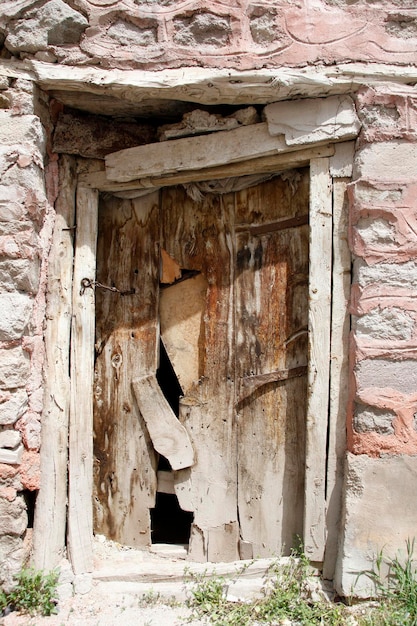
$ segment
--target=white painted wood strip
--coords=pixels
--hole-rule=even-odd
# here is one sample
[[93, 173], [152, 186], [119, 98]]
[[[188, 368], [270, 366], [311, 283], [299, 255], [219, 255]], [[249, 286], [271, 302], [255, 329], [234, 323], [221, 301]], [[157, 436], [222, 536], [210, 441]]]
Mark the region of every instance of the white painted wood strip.
[[329, 432], [327, 476], [327, 523], [328, 533], [323, 574], [326, 578], [333, 579], [337, 554], [340, 525], [341, 500], [343, 483], [343, 469], [346, 447], [346, 413], [348, 394], [348, 351], [349, 319], [348, 306], [351, 278], [351, 256], [347, 240], [348, 226], [348, 211], [347, 188], [350, 178], [342, 178], [333, 181], [333, 259], [332, 282], [332, 314], [331, 337]]
[[161, 176], [159, 172], [155, 171], [152, 177], [124, 182], [114, 182], [107, 179], [105, 171], [94, 172], [83, 174], [78, 178], [83, 185], [110, 192], [120, 192], [134, 190], [152, 191], [156, 188], [164, 187], [199, 181], [228, 178], [234, 176], [242, 176], [257, 173], [272, 173], [282, 171], [296, 167], [302, 167], [308, 165], [311, 159], [332, 156], [335, 152], [335, 146], [326, 144], [318, 146], [294, 150], [280, 154], [252, 159], [246, 161], [228, 164], [222, 166], [181, 172], [167, 176]]
[[148, 429], [154, 448], [169, 461], [173, 470], [178, 470], [190, 467], [194, 464], [194, 451], [186, 429], [179, 421], [165, 398], [154, 374], [132, 379], [132, 386], [140, 411]]
[[75, 574], [93, 571], [92, 539], [93, 535], [92, 504], [93, 434], [93, 392], [95, 315], [95, 304], [94, 289], [90, 288], [81, 291], [81, 282], [84, 278], [95, 280], [97, 230], [98, 224], [98, 191], [78, 186], [77, 193], [77, 222], [73, 285], [73, 310], [71, 352], [71, 390], [69, 446], [68, 551]]
[[311, 160], [310, 166], [310, 240], [309, 297], [310, 301], [309, 318], [309, 359], [306, 437], [305, 502], [304, 521], [304, 550], [309, 559], [315, 561], [323, 561], [325, 542], [325, 495], [326, 451], [329, 393], [329, 370], [330, 348], [332, 238], [332, 208], [331, 179], [329, 173], [329, 158]]
[[34, 527], [34, 564], [36, 569], [49, 571], [57, 566], [65, 554], [65, 539], [67, 516], [67, 496], [68, 434], [70, 395], [69, 360], [72, 298], [73, 245], [71, 228], [74, 223], [76, 182], [75, 159], [64, 155], [60, 160], [59, 183], [60, 189], [56, 204], [56, 215], [48, 266], [47, 304], [45, 321], [45, 381], [44, 408], [42, 416], [42, 427], [41, 482], [36, 504]]
[[166, 142], [160, 142], [126, 149], [107, 155], [105, 159], [106, 167], [106, 176], [109, 180], [123, 182], [157, 174], [165, 175], [187, 170], [193, 170], [224, 165], [257, 157], [261, 157], [287, 151], [287, 147], [283, 137], [271, 137], [266, 123], [260, 123], [231, 130], [193, 137], [183, 138]]

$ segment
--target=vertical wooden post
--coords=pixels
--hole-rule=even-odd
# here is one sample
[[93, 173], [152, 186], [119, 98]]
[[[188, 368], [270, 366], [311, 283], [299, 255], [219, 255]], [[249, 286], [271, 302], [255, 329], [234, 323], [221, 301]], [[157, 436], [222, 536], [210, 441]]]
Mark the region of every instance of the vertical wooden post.
[[304, 549], [308, 558], [313, 561], [323, 561], [325, 542], [325, 496], [326, 454], [328, 419], [331, 307], [332, 228], [332, 189], [328, 158], [310, 160], [310, 226], [309, 309], [309, 354], [306, 432], [305, 506], [304, 511]]
[[69, 501], [68, 524], [68, 552], [75, 574], [92, 571], [93, 564], [92, 545], [93, 526], [92, 517], [93, 424], [93, 392], [95, 313], [94, 287], [83, 284], [95, 280], [97, 230], [98, 226], [98, 190], [77, 187], [77, 220], [73, 286], [73, 310], [71, 348], [71, 387], [69, 449]]
[[348, 217], [346, 191], [350, 178], [341, 178], [333, 180], [333, 247], [331, 351], [329, 429], [327, 477], [327, 522], [328, 534], [323, 574], [325, 578], [333, 579], [337, 552], [343, 479], [343, 469], [346, 446], [346, 413], [348, 390], [348, 345], [349, 325], [348, 302], [350, 293], [351, 271], [351, 256], [347, 239], [347, 223]]
[[45, 381], [44, 408], [42, 418], [41, 476], [39, 493], [37, 498], [34, 525], [34, 564], [37, 569], [50, 570], [57, 566], [64, 554], [67, 513], [67, 500], [68, 430], [70, 395], [69, 362], [72, 288], [73, 249], [71, 228], [74, 223], [76, 182], [75, 161], [72, 157], [62, 156], [60, 160], [59, 179], [59, 193], [55, 204], [56, 215], [50, 254], [48, 264], [48, 277], [45, 334]]

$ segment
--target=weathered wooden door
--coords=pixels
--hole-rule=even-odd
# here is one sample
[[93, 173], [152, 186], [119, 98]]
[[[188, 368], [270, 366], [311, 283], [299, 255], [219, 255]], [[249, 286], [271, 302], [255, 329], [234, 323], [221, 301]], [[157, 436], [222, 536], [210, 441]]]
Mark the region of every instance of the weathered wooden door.
[[[106, 199], [101, 202], [97, 262], [97, 281], [118, 291], [97, 288], [95, 419], [95, 530], [128, 545], [145, 545], [151, 542], [150, 515], [158, 488], [157, 456], [131, 387], [133, 379], [157, 372], [160, 336], [184, 394], [179, 401], [179, 419], [189, 434], [196, 455], [193, 466], [171, 472], [173, 488], [181, 508], [193, 513], [189, 555], [194, 560], [222, 561], [289, 551], [303, 524], [308, 292], [308, 172], [301, 172], [299, 180], [283, 181], [280, 177], [236, 193], [206, 194], [194, 201], [181, 186], [133, 200]], [[174, 269], [172, 278], [163, 278], [166, 262]]]

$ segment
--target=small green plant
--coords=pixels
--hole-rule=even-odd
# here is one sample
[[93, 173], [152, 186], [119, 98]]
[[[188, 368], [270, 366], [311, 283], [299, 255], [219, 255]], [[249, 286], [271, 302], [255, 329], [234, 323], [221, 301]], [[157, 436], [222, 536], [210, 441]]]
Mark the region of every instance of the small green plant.
[[[416, 566], [414, 557], [415, 539], [406, 541], [406, 555], [402, 560], [399, 555], [392, 559], [384, 559], [382, 550], [377, 556], [373, 569], [360, 574], [365, 575], [373, 582], [377, 594], [380, 599], [378, 606], [369, 611], [359, 622], [361, 626], [417, 626], [417, 583]], [[382, 573], [384, 564], [387, 570], [387, 575], [385, 580]]]
[[58, 571], [53, 571], [47, 574], [41, 571], [37, 571], [33, 568], [24, 568], [16, 577], [16, 586], [10, 593], [6, 595], [6, 605], [12, 606], [17, 610], [32, 615], [39, 614], [48, 616], [56, 612], [56, 589], [58, 581]]
[[191, 619], [208, 619], [210, 624], [217, 626], [250, 626], [255, 623], [262, 624], [281, 623], [284, 619], [300, 626], [328, 624], [334, 626], [344, 625], [344, 607], [323, 601], [312, 601], [307, 590], [306, 581], [310, 565], [304, 555], [299, 557], [291, 556], [285, 564], [277, 562], [270, 571], [264, 586], [264, 594], [262, 598], [249, 602], [232, 602], [227, 599], [226, 592], [228, 581], [222, 577], [212, 578], [195, 578], [188, 604], [192, 611]]

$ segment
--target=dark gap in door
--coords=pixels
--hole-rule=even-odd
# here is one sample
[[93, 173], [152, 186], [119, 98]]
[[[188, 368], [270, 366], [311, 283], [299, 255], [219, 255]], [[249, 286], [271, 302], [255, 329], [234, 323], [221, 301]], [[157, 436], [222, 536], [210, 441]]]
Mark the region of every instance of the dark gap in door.
[[[153, 543], [188, 544], [193, 520], [193, 513], [184, 511], [180, 508], [176, 494], [156, 492], [155, 508], [150, 510], [151, 520], [151, 535]], [[178, 418], [179, 414], [179, 399], [184, 394], [162, 340], [160, 340], [160, 356], [159, 365], [156, 375], [159, 385], [172, 410]], [[158, 464], [158, 471], [171, 471], [171, 466], [166, 458], [160, 454]]]

